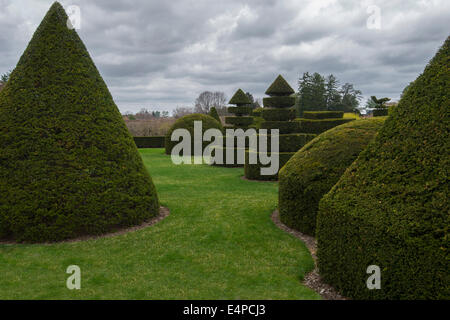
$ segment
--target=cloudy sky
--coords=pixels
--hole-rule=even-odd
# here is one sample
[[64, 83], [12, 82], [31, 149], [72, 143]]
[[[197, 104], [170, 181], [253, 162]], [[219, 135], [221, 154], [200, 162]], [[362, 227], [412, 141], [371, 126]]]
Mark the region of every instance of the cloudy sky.
[[[67, 9], [74, 4], [80, 9], [80, 35], [109, 87], [120, 111], [137, 111], [143, 107], [153, 110], [171, 110], [178, 106], [192, 106], [197, 96], [204, 90], [225, 92], [229, 99], [238, 87], [250, 92], [257, 98], [263, 98], [265, 90], [278, 74], [282, 74], [296, 90], [299, 76], [306, 71], [333, 74], [342, 82], [351, 82], [367, 97], [373, 95], [397, 99], [404, 87], [418, 75], [450, 33], [450, 0], [369, 0], [365, 1], [339, 0], [173, 0], [169, 1], [143, 0], [64, 0], [60, 3]], [[0, 74], [14, 67], [36, 28], [53, 1], [49, 0], [0, 0]]]

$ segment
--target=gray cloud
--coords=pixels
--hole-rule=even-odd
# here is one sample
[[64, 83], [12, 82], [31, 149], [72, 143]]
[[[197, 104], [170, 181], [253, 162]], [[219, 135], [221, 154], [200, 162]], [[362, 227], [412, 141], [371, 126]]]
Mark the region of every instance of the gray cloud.
[[[387, 0], [325, 0], [321, 1], [307, 0], [257, 0], [237, 1], [182, 0], [178, 1], [118, 0], [62, 0], [63, 6], [76, 5], [81, 9], [81, 29], [79, 33], [109, 87], [121, 111], [136, 111], [143, 107], [159, 110], [170, 110], [178, 106], [192, 105], [196, 97], [204, 90], [222, 90], [230, 97], [238, 87], [260, 98], [273, 79], [280, 73], [296, 88], [298, 77], [305, 71], [335, 74], [342, 83], [351, 82], [367, 97], [371, 95], [387, 96], [397, 99], [405, 86], [415, 79], [448, 35], [448, 21], [450, 17], [450, 3], [446, 0], [419, 0], [415, 1]], [[0, 74], [14, 67], [36, 28], [53, 0], [0, 0]], [[366, 9], [371, 5], [377, 5], [381, 11], [381, 30], [367, 29], [366, 22], [370, 15]]]

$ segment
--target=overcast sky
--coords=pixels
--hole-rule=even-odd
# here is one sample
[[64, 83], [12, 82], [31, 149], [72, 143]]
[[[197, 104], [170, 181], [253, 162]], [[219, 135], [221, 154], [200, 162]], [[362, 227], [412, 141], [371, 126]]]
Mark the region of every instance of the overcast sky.
[[[197, 96], [204, 90], [225, 92], [229, 99], [238, 87], [250, 92], [257, 98], [263, 98], [265, 90], [278, 74], [282, 74], [296, 91], [299, 76], [307, 71], [335, 75], [342, 83], [351, 82], [367, 97], [373, 95], [397, 99], [405, 86], [416, 78], [450, 33], [450, 0], [378, 0], [363, 1], [341, 0], [243, 0], [173, 0], [167, 1], [145, 0], [64, 0], [60, 3], [67, 9], [70, 5], [79, 6], [81, 14], [79, 33], [106, 82], [120, 110], [134, 112], [144, 107], [153, 110], [171, 110], [178, 106], [192, 106]], [[33, 33], [53, 1], [49, 0], [0, 0], [0, 73], [4, 73], [15, 66]]]

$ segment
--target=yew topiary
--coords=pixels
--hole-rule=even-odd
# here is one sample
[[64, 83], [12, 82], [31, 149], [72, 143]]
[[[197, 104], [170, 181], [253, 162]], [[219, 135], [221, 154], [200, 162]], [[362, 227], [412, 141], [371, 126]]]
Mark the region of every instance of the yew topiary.
[[104, 82], [77, 33], [67, 27], [67, 16], [60, 3], [54, 3], [37, 29], [0, 96], [0, 238], [33, 242], [56, 241], [83, 235], [101, 234], [118, 227], [135, 225], [158, 214], [159, 206], [156, 190], [122, 118]]
[[[318, 254], [318, 264], [322, 278], [350, 297], [360, 299], [450, 299], [450, 275], [449, 242], [450, 208], [449, 204], [450, 132], [449, 128], [450, 112], [449, 88], [450, 84], [450, 37], [426, 67], [423, 73], [410, 85], [373, 142], [367, 147], [326, 196], [320, 202], [317, 220]], [[369, 265], [377, 265], [381, 271], [381, 285], [379, 290], [368, 290], [366, 283], [368, 276], [366, 271]]]

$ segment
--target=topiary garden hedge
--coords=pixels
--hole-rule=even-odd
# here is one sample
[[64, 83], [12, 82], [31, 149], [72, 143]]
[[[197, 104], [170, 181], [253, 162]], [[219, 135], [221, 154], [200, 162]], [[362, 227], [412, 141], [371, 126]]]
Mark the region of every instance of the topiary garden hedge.
[[104, 82], [77, 33], [67, 27], [68, 17], [60, 4], [55, 1], [37, 29], [0, 95], [0, 238], [31, 242], [58, 241], [82, 235], [102, 234], [118, 227], [135, 225], [159, 214], [159, 205], [156, 190], [124, 122]]
[[316, 226], [316, 217], [320, 199], [333, 187], [347, 168], [372, 139], [383, 124], [384, 119], [370, 119], [354, 121], [338, 126], [319, 135], [298, 151], [279, 172], [279, 209], [281, 221], [288, 226], [307, 234], [314, 235]]
[[[322, 278], [349, 297], [359, 299], [450, 299], [450, 278], [449, 239], [450, 211], [449, 200], [450, 136], [449, 132], [450, 106], [448, 91], [450, 80], [450, 37], [426, 67], [423, 73], [409, 87], [373, 142], [365, 149], [332, 189], [320, 202], [317, 220], [318, 264]], [[369, 290], [366, 285], [368, 275], [365, 270], [371, 265], [379, 266], [381, 273], [381, 289]]]
[[[208, 115], [202, 114], [191, 114], [182, 117], [177, 120], [172, 126], [165, 137], [165, 154], [170, 155], [174, 146], [178, 144], [181, 141], [171, 141], [171, 137], [173, 132], [177, 129], [186, 129], [190, 132], [191, 136], [191, 151], [193, 156], [194, 150], [194, 121], [202, 121], [202, 136], [206, 130], [211, 129], [218, 129], [223, 131], [222, 125], [215, 119]], [[204, 141], [206, 142], [202, 142], [202, 150], [212, 142]]]
[[137, 147], [140, 148], [164, 148], [165, 146], [165, 136], [152, 136], [148, 137], [134, 137], [134, 141]]

